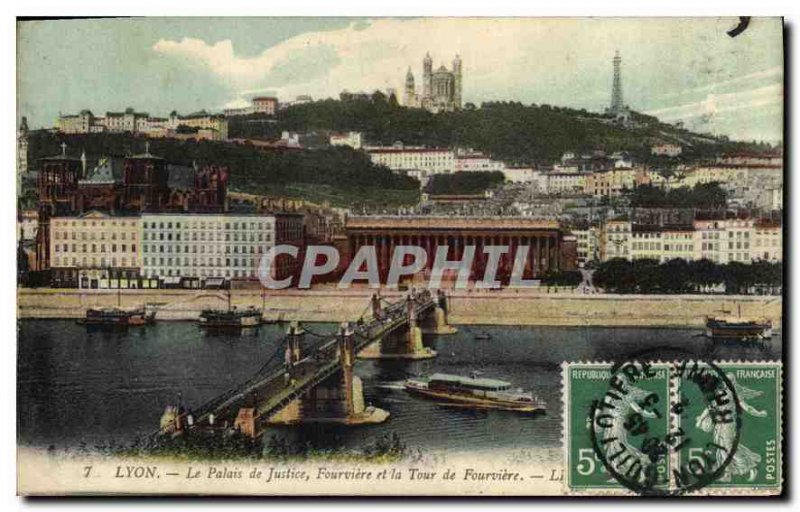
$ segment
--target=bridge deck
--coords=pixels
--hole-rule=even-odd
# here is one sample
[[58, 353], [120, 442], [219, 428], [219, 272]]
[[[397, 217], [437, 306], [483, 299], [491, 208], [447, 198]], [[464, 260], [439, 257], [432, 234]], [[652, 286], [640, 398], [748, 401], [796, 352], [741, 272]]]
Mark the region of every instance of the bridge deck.
[[[195, 420], [189, 429], [212, 427], [211, 418], [213, 414], [213, 426], [232, 426], [240, 407], [255, 407], [256, 426], [259, 432], [270, 417], [342, 368], [338, 352], [338, 335], [331, 335], [328, 339], [292, 367], [290, 381], [286, 379], [287, 368], [281, 357], [281, 364], [265, 369], [284, 349], [282, 345], [259, 372], [245, 382], [213, 399], [191, 412]], [[386, 306], [382, 320], [368, 316], [365, 322], [353, 325], [354, 349], [356, 355], [367, 346], [409, 322], [405, 300]], [[435, 307], [435, 301], [428, 293], [417, 298], [415, 306], [417, 318]], [[160, 429], [155, 435], [166, 433]]]

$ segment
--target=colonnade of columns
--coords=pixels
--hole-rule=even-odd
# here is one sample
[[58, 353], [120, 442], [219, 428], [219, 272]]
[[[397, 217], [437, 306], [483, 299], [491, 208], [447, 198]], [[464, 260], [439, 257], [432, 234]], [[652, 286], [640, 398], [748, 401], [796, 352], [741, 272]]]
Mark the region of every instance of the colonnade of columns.
[[353, 255], [363, 246], [371, 246], [375, 247], [381, 280], [385, 281], [390, 268], [395, 247], [404, 245], [421, 247], [425, 250], [427, 257], [424, 270], [428, 271], [432, 268], [439, 247], [448, 246], [447, 259], [451, 261], [462, 260], [465, 246], [475, 246], [475, 252], [470, 279], [474, 281], [483, 279], [489, 256], [483, 249], [488, 246], [500, 246], [509, 247], [508, 251], [501, 255], [496, 274], [498, 279], [510, 275], [518, 248], [527, 247], [523, 278], [527, 279], [540, 277], [552, 271], [560, 271], [560, 241], [558, 232], [546, 232], [531, 234], [478, 233], [474, 234], [452, 233], [390, 233], [352, 233], [349, 238], [350, 248]]

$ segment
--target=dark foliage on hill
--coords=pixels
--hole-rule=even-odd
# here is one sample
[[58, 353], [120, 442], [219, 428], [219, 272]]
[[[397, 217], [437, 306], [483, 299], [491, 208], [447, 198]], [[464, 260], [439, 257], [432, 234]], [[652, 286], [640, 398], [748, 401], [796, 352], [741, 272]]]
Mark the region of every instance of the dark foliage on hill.
[[451, 194], [479, 194], [492, 187], [503, 183], [505, 178], [502, 172], [495, 171], [493, 172], [458, 172], [451, 174], [441, 174], [432, 176], [426, 187], [427, 192], [434, 195]]
[[[354, 203], [362, 202], [364, 192], [401, 190], [415, 193], [420, 184], [415, 179], [395, 174], [385, 167], [373, 165], [365, 154], [346, 147], [333, 147], [311, 151], [263, 151], [249, 144], [236, 144], [208, 141], [182, 141], [171, 139], [149, 139], [149, 151], [175, 164], [192, 165], [195, 161], [200, 165], [227, 165], [231, 170], [231, 187], [236, 190], [258, 193], [298, 183], [329, 186], [340, 190]], [[127, 134], [103, 134], [67, 135], [44, 132], [34, 132], [31, 136], [29, 153], [32, 164], [36, 169], [35, 159], [60, 154], [62, 141], [67, 143], [69, 156], [78, 157], [84, 149], [88, 157], [94, 159], [104, 156], [122, 156], [144, 152], [146, 139]]]
[[650, 145], [660, 142], [678, 142], [684, 146], [684, 153], [678, 161], [712, 157], [722, 152], [771, 150], [770, 146], [762, 144], [733, 142], [723, 138], [697, 134], [660, 122], [655, 117], [634, 113], [635, 127], [624, 127], [599, 114], [581, 110], [544, 105], [524, 105], [518, 102], [494, 102], [481, 104], [481, 108], [466, 108], [461, 111], [434, 115], [424, 110], [402, 107], [377, 91], [371, 98], [342, 101], [331, 99], [293, 106], [279, 112], [273, 119], [259, 114], [231, 119], [229, 131], [231, 138], [277, 139], [283, 130], [305, 133], [314, 132], [361, 131], [372, 145], [387, 145], [399, 140], [407, 144], [447, 147], [456, 146], [470, 147], [486, 152], [495, 158], [518, 164], [550, 163], [566, 151], [589, 152], [598, 148], [608, 152], [627, 150], [640, 161], [650, 160]]
[[684, 187], [668, 190], [648, 185], [636, 187], [627, 193], [632, 207], [656, 208], [694, 208], [711, 210], [725, 207], [727, 194], [716, 182], [706, 184], [699, 184], [692, 188]]

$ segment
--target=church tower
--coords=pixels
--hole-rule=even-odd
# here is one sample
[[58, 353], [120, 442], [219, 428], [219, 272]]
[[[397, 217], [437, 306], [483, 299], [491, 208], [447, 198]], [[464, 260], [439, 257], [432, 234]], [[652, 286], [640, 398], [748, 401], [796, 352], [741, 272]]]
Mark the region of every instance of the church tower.
[[432, 97], [432, 59], [428, 51], [423, 62], [423, 101], [428, 100]]
[[27, 173], [28, 169], [28, 148], [29, 144], [28, 139], [29, 131], [26, 117], [22, 117], [20, 127], [19, 125], [17, 136], [17, 160], [16, 183], [16, 189], [18, 195], [22, 193], [22, 175]]
[[404, 102], [405, 107], [416, 107], [416, 98], [415, 83], [413, 74], [410, 67], [409, 68], [406, 77], [405, 85]]
[[26, 117], [22, 117], [18, 131], [17, 148], [18, 161], [17, 170], [19, 174], [23, 174], [27, 172], [28, 168], [28, 135], [29, 131]]
[[454, 107], [456, 110], [461, 109], [462, 105], [462, 62], [458, 53], [453, 61], [454, 88], [453, 99]]

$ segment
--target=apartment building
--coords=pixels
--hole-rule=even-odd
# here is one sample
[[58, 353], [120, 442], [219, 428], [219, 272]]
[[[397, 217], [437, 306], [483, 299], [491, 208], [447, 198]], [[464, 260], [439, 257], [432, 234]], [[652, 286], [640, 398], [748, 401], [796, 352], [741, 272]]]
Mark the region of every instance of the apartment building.
[[422, 170], [432, 174], [454, 173], [456, 166], [455, 152], [450, 149], [419, 147], [405, 147], [401, 144], [397, 144], [391, 147], [374, 147], [366, 149], [372, 162], [377, 165], [383, 165], [394, 171], [407, 170]]
[[141, 249], [142, 271], [145, 276], [166, 279], [178, 279], [185, 277], [204, 279], [213, 278], [256, 278], [261, 258], [276, 244], [276, 221], [273, 215], [245, 214], [205, 214], [195, 213], [179, 214], [158, 213], [141, 215]]

